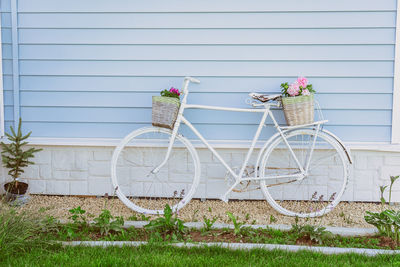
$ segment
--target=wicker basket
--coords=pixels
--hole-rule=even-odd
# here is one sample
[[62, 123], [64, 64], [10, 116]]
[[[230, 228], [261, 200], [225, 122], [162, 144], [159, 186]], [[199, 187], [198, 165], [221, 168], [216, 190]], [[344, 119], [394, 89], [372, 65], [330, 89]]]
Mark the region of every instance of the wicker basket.
[[287, 125], [292, 126], [306, 124], [314, 122], [314, 95], [312, 94], [308, 96], [286, 97], [282, 98], [283, 109]]
[[180, 104], [180, 100], [176, 98], [172, 97], [156, 96], [152, 96], [152, 125], [155, 126], [167, 128], [172, 129], [176, 120], [178, 113]]

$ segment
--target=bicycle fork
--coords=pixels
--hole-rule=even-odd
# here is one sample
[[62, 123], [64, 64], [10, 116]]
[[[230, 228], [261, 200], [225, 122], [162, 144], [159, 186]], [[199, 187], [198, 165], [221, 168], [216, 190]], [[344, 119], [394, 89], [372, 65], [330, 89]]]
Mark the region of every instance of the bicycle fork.
[[167, 162], [171, 153], [173, 145], [175, 141], [176, 136], [178, 132], [179, 127], [182, 120], [184, 108], [187, 101], [188, 91], [188, 86], [191, 81], [197, 83], [199, 83], [199, 81], [189, 77], [185, 77], [182, 88], [183, 88], [182, 91], [184, 95], [178, 113], [177, 118], [174, 125], [173, 130], [169, 143], [168, 147], [167, 152], [163, 161], [160, 165], [152, 170], [147, 176], [151, 174], [155, 174], [159, 172], [160, 170]]

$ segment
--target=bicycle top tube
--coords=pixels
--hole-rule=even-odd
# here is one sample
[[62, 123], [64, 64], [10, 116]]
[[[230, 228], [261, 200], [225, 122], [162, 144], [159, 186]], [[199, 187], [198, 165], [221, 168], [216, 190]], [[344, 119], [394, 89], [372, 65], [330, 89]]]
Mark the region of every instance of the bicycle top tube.
[[[188, 90], [189, 84], [190, 82], [195, 83], [200, 83], [200, 81], [192, 77], [185, 77], [184, 80], [182, 88], [182, 92], [184, 96], [181, 102], [181, 112], [182, 110], [187, 108], [192, 109], [202, 109], [217, 110], [237, 112], [250, 112], [261, 113], [265, 112], [271, 108], [272, 107], [280, 107], [280, 103], [259, 103], [253, 102], [247, 103], [253, 107], [254, 108], [239, 108], [227, 107], [213, 106], [205, 105], [191, 104], [187, 104], [187, 97], [189, 93], [189, 88]], [[257, 108], [257, 107], [261, 107], [262, 108]]]
[[248, 112], [259, 113], [263, 113], [270, 109], [271, 105], [272, 104], [266, 104], [264, 107], [266, 108], [238, 108], [226, 107], [212, 106], [206, 105], [188, 104], [184, 104], [184, 108], [193, 109], [199, 109], [218, 110], [224, 111], [241, 112]]

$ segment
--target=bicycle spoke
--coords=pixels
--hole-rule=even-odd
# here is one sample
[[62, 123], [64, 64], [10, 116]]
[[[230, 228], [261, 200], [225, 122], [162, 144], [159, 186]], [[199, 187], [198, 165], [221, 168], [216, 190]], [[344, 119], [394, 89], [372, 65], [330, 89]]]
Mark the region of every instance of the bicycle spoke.
[[[325, 161], [328, 161], [329, 163], [329, 159], [332, 157], [334, 157], [338, 154], [337, 153], [336, 151], [332, 152], [331, 154], [317, 160], [313, 162], [313, 163], [311, 166], [311, 162], [310, 165], [309, 171], [310, 170], [312, 170], [314, 168], [320, 166], [317, 164], [320, 164]], [[314, 166], [312, 167], [311, 167], [312, 165]]]

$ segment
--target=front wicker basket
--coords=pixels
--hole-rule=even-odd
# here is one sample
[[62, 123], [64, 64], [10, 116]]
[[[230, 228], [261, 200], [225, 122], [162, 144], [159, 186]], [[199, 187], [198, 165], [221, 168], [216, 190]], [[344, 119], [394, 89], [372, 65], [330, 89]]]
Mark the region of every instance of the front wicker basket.
[[180, 105], [180, 100], [176, 98], [172, 97], [156, 96], [152, 96], [152, 125], [154, 126], [172, 129], [176, 120], [178, 113]]
[[282, 103], [285, 117], [287, 125], [291, 126], [307, 124], [314, 122], [314, 95], [312, 94], [308, 96], [286, 97], [282, 98]]

